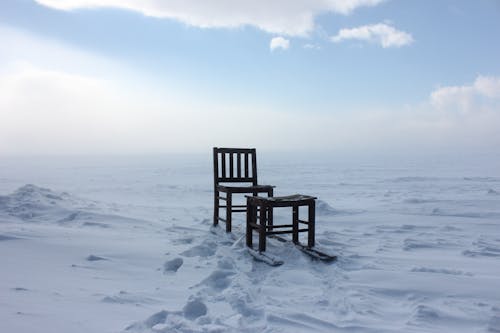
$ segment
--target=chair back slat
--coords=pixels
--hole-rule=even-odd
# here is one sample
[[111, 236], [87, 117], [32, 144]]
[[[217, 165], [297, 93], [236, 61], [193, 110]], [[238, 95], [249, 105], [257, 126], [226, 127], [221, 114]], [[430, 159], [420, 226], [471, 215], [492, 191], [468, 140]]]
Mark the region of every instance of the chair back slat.
[[221, 155], [222, 168], [221, 173], [221, 177], [225, 177], [226, 173], [226, 155], [227, 154], [223, 153]]
[[244, 155], [244, 162], [245, 172], [244, 170], [245, 177], [248, 177], [249, 173], [249, 155], [250, 154], [246, 153]]
[[255, 174], [254, 181], [253, 185], [257, 185], [257, 164], [256, 155], [255, 153], [251, 155], [252, 173], [254, 176]]
[[229, 174], [229, 178], [233, 178], [234, 176], [234, 153], [230, 153], [229, 156], [229, 163], [230, 165], [229, 172], [230, 170]]
[[214, 181], [215, 185], [226, 182], [231, 183], [241, 182], [242, 183], [252, 183], [253, 185], [257, 185], [257, 177], [256, 150], [253, 148], [219, 148], [215, 147], [213, 150], [214, 166]]
[[241, 153], [237, 153], [237, 164], [236, 162], [237, 168], [237, 178], [241, 178]]

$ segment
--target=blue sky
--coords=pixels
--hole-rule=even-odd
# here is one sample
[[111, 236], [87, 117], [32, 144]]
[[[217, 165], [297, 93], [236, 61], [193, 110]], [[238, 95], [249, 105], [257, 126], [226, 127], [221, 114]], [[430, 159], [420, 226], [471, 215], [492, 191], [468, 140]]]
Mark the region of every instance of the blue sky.
[[[294, 142], [301, 149], [332, 150], [402, 149], [493, 150], [500, 142], [500, 42], [500, 2], [491, 0], [469, 1], [337, 0], [243, 1], [169, 1], [61, 0], [3, 0], [0, 4], [0, 40], [4, 52], [0, 52], [0, 86], [9, 87], [0, 102], [4, 136], [0, 148], [1, 153], [130, 152], [202, 151], [212, 146], [267, 146], [276, 151]], [[216, 119], [231, 130], [225, 136], [212, 134]], [[260, 124], [261, 135], [254, 135], [254, 128]], [[303, 133], [303, 139], [296, 138], [297, 132]], [[95, 140], [85, 138], [91, 132]]]

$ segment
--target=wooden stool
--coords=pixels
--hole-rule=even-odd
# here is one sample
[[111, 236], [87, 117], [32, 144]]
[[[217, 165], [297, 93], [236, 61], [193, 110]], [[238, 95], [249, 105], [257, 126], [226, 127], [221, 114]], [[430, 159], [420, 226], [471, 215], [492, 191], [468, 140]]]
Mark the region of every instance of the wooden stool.
[[[308, 232], [308, 238], [307, 247], [310, 248], [315, 245], [315, 201], [316, 197], [298, 194], [288, 196], [274, 197], [246, 196], [247, 200], [247, 216], [246, 239], [247, 246], [253, 248], [253, 240], [252, 233], [255, 229], [259, 234], [259, 252], [265, 251], [266, 247], [266, 236], [280, 234], [292, 234], [292, 239], [294, 243], [299, 244], [299, 233], [304, 232]], [[273, 225], [273, 207], [292, 207], [293, 213], [292, 224], [278, 225]], [[308, 206], [308, 221], [299, 220], [299, 206]], [[307, 225], [307, 228], [300, 229], [299, 224]], [[259, 223], [257, 223], [257, 214], [259, 211]]]

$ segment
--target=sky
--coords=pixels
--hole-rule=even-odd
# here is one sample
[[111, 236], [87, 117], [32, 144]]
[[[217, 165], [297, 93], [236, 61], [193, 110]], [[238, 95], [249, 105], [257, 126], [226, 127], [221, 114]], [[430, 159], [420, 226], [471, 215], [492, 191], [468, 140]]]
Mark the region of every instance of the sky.
[[142, 154], [209, 151], [212, 146], [251, 147], [271, 151], [362, 152], [496, 152], [500, 146], [500, 0], [421, 0], [202, 0], [0, 0], [0, 154]]

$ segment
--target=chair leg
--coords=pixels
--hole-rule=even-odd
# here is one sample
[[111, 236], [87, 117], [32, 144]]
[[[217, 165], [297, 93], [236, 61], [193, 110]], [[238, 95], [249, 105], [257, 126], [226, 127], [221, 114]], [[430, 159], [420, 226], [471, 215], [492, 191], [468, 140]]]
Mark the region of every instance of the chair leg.
[[227, 192], [226, 211], [226, 232], [231, 232], [232, 228], [232, 224], [231, 226], [232, 220], [232, 194], [231, 192]]
[[214, 208], [213, 225], [216, 226], [218, 225], [219, 219], [219, 196], [220, 192], [216, 190], [214, 192]]

